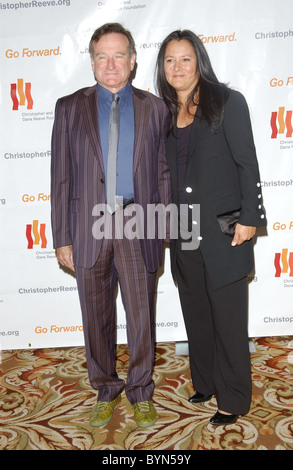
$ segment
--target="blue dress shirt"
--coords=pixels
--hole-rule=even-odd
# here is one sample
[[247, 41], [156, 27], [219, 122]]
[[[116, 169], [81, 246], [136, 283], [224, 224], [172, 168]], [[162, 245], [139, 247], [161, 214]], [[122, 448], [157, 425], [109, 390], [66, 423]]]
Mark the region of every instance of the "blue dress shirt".
[[[118, 92], [120, 109], [120, 127], [118, 149], [117, 166], [116, 196], [122, 196], [125, 200], [134, 198], [133, 179], [133, 160], [134, 138], [134, 112], [132, 91], [131, 87], [128, 83], [125, 87]], [[98, 106], [99, 128], [105, 175], [105, 184], [107, 180], [107, 163], [108, 151], [110, 110], [112, 103], [112, 93], [98, 84]]]

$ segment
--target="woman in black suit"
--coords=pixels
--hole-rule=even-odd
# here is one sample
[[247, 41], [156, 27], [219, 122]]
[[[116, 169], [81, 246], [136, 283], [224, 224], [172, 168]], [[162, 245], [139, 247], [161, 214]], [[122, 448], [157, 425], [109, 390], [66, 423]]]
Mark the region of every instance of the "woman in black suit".
[[[173, 276], [177, 283], [188, 337], [191, 374], [195, 393], [188, 401], [195, 403], [208, 401], [215, 393], [219, 410], [210, 420], [211, 424], [220, 425], [235, 423], [238, 417], [249, 412], [251, 397], [251, 383], [249, 345], [247, 327], [248, 293], [247, 275], [252, 271], [254, 262], [252, 240], [257, 226], [267, 225], [261, 198], [260, 179], [248, 109], [244, 96], [220, 83], [214, 73], [207, 53], [200, 39], [190, 30], [172, 32], [162, 43], [157, 60], [157, 90], [170, 110], [171, 126], [167, 144], [167, 156], [171, 173], [174, 204], [189, 204], [189, 226], [197, 229], [199, 248], [191, 250], [183, 249], [181, 237], [171, 242], [171, 264]], [[200, 220], [193, 220], [193, 204], [200, 204]]]

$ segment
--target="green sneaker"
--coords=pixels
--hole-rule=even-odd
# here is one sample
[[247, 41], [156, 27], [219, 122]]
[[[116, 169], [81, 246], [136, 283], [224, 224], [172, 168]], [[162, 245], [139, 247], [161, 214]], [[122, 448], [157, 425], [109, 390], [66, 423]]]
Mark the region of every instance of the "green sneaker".
[[120, 400], [122, 395], [118, 395], [113, 401], [108, 402], [98, 401], [94, 408], [92, 409], [90, 417], [90, 424], [95, 427], [102, 426], [106, 424], [111, 420], [114, 409], [116, 405]]
[[138, 402], [133, 405], [134, 413], [134, 418], [138, 426], [144, 428], [151, 426], [156, 423], [157, 416], [155, 408], [152, 402], [153, 401], [145, 401], [143, 402]]

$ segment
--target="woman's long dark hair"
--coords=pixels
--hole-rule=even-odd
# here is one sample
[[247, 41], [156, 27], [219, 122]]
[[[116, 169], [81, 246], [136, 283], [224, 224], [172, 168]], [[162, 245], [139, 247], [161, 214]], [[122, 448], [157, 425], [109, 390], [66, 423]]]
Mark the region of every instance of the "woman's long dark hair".
[[166, 79], [164, 69], [164, 61], [166, 48], [169, 42], [173, 40], [186, 40], [190, 42], [194, 49], [197, 59], [197, 67], [199, 74], [199, 80], [189, 97], [187, 105], [189, 110], [191, 104], [200, 106], [201, 110], [209, 125], [213, 129], [217, 129], [223, 120], [224, 105], [227, 99], [229, 92], [229, 88], [224, 84], [219, 82], [213, 70], [209, 57], [201, 40], [191, 30], [177, 30], [168, 35], [161, 45], [157, 59], [156, 70], [156, 84], [158, 93], [163, 99], [170, 111], [171, 115], [171, 130], [175, 124], [179, 108], [179, 104], [177, 94], [174, 88], [170, 86]]

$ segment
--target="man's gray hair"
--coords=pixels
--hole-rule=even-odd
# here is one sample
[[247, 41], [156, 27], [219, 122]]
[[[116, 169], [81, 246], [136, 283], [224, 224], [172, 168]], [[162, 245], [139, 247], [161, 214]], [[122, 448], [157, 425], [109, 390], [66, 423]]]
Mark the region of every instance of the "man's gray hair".
[[122, 34], [123, 35], [128, 39], [129, 43], [129, 56], [131, 57], [133, 53], [136, 54], [136, 49], [134, 40], [130, 32], [124, 28], [121, 24], [117, 23], [107, 23], [95, 30], [92, 36], [89, 45], [89, 52], [91, 57], [93, 58], [94, 54], [94, 43], [96, 43], [103, 36], [107, 34], [114, 33]]

